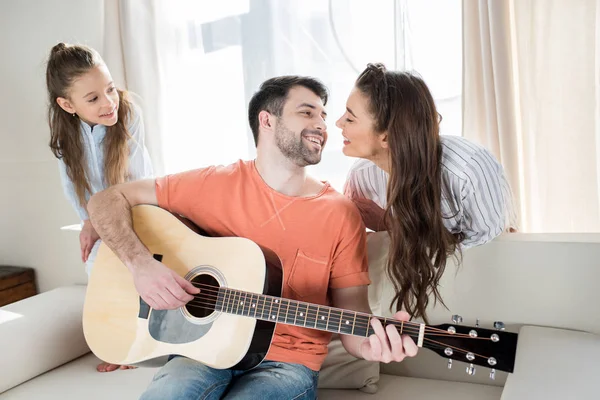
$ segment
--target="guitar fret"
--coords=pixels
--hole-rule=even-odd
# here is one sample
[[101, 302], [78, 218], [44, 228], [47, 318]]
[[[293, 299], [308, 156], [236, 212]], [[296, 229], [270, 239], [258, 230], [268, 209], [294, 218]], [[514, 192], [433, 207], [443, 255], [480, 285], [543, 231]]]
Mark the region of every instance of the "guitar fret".
[[229, 309], [231, 305], [231, 294], [229, 290], [227, 289], [226, 288], [227, 294], [227, 302], [225, 310], [226, 313], [230, 313], [230, 311]]
[[371, 315], [357, 315], [357, 316], [354, 329], [353, 334], [357, 336], [363, 336], [367, 337], [369, 336], [369, 332]]
[[256, 318], [258, 310], [259, 300], [259, 296], [255, 294], [254, 294], [252, 299], [253, 303], [254, 317]]
[[[246, 311], [246, 303], [245, 299], [246, 297], [246, 293], [244, 292], [240, 292], [240, 298], [239, 305], [240, 305], [242, 309], [240, 313], [240, 315], [244, 316]], [[243, 300], [242, 298], [243, 295]]]
[[250, 298], [248, 304], [248, 316], [253, 317], [255, 316], [250, 314], [253, 312], [255, 312], [254, 304], [254, 300], [253, 299], [254, 295], [255, 294], [251, 293], [249, 295]]
[[356, 327], [356, 322], [357, 312], [356, 314], [355, 312], [352, 326], [352, 330], [351, 334], [354, 335], [355, 325]]
[[309, 304], [306, 304], [306, 309], [304, 319], [304, 325], [306, 328], [307, 318], [308, 320], [309, 308]]
[[276, 317], [276, 321], [279, 322], [285, 322], [285, 316], [283, 320], [284, 321], [280, 320], [281, 316], [281, 314], [280, 316], [282, 300], [281, 298], [276, 298], [275, 301], [278, 305], [278, 307]]
[[330, 319], [331, 311], [331, 307], [328, 307], [327, 324], [326, 322], [325, 330], [328, 330], [328, 327]]
[[246, 310], [246, 316], [247, 316], [251, 317], [251, 313], [250, 315], [252, 308], [251, 309], [252, 299], [252, 294], [247, 292], [245, 292], [245, 304], [244, 306]]
[[[327, 329], [330, 332], [336, 333], [339, 332], [339, 327], [341, 320], [340, 315], [341, 317], [340, 310], [330, 308], [329, 313], [329, 321]], [[337, 323], [338, 327], [335, 326]]]
[[287, 303], [287, 305], [285, 321], [287, 323], [289, 323], [288, 319], [289, 315], [289, 309], [291, 301], [288, 298]]
[[349, 318], [343, 318], [344, 313], [349, 313], [352, 311], [343, 310], [342, 313], [342, 326], [340, 332], [341, 333], [348, 334], [352, 334], [353, 324], [352, 325]]
[[297, 318], [298, 314], [298, 304], [296, 300], [294, 303], [295, 307], [294, 316], [294, 325], [296, 325]]
[[221, 289], [222, 288], [219, 288], [217, 294], [217, 300], [215, 304], [215, 311], [220, 311], [222, 310], [223, 292]]
[[219, 288], [218, 291], [216, 306], [218, 306], [214, 309], [217, 311], [222, 311], [223, 309], [224, 302], [225, 296], [225, 290], [221, 290], [224, 288]]
[[239, 309], [239, 299], [241, 296], [240, 291], [239, 293], [236, 289], [234, 299], [235, 310], [235, 314], [239, 315], [240, 314]]
[[315, 328], [320, 330], [324, 330], [326, 326], [327, 323], [325, 315], [325, 311], [326, 311], [323, 307], [319, 306], [317, 309], [315, 325]]

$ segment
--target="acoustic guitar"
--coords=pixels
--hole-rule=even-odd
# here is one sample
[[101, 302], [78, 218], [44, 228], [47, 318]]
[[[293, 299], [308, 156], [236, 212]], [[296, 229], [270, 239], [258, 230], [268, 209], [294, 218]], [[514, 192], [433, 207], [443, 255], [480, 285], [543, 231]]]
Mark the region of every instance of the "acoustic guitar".
[[[157, 206], [141, 205], [132, 208], [133, 228], [138, 237], [159, 261], [201, 289], [194, 299], [181, 308], [173, 310], [153, 310], [137, 293], [131, 273], [103, 242], [99, 248], [87, 289], [83, 317], [83, 325], [86, 341], [95, 355], [106, 362], [122, 365], [152, 366], [163, 364], [169, 355], [182, 355], [218, 369], [230, 368], [251, 369], [263, 360], [269, 348], [276, 324], [286, 324], [340, 334], [366, 337], [374, 333], [369, 323], [373, 315], [290, 299], [281, 297], [283, 277], [281, 262], [275, 253], [246, 238], [236, 237], [208, 237], [190, 223]], [[474, 364], [492, 368], [491, 377], [497, 370], [513, 372], [518, 334], [456, 324], [428, 325], [416, 322], [404, 322], [377, 316], [384, 326], [393, 325], [400, 333], [410, 335], [419, 347], [427, 348], [448, 359], [468, 362], [467, 373], [475, 373]]]

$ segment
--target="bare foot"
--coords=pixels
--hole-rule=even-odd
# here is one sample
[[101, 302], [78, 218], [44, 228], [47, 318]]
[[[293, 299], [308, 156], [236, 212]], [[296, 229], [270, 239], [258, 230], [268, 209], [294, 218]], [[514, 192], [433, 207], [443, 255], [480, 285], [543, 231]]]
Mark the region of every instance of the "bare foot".
[[137, 367], [133, 366], [121, 365], [121, 366], [104, 362], [103, 362], [97, 365], [97, 371], [100, 372], [110, 372], [114, 371], [118, 369], [124, 370], [129, 369], [134, 369]]

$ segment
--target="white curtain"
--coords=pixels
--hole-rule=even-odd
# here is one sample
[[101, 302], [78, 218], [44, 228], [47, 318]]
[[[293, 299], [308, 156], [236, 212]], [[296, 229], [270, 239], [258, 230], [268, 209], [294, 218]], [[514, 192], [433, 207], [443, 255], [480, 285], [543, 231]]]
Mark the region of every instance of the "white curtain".
[[164, 135], [166, 131], [165, 82], [164, 78], [166, 54], [171, 50], [172, 38], [168, 36], [162, 6], [166, 3], [158, 0], [131, 1], [105, 0], [105, 8], [104, 23], [105, 31], [102, 55], [118, 85], [128, 89], [133, 95], [133, 99], [142, 109], [146, 135], [146, 144], [152, 159], [156, 174], [161, 174], [165, 171], [164, 154]]
[[600, 228], [600, 139], [599, 132], [599, 21], [600, 9], [598, 0], [463, 0], [463, 40], [464, 62], [463, 87], [463, 135], [481, 143], [492, 150], [505, 167], [519, 206], [521, 230], [529, 232], [598, 232]]
[[[346, 99], [358, 75], [369, 62], [383, 62], [391, 69], [409, 69], [418, 71], [430, 86], [444, 119], [442, 125], [443, 133], [461, 134], [461, 4], [445, 0], [385, 0], [374, 2], [359, 0], [239, 0], [217, 1], [173, 0], [106, 0], [106, 41], [103, 53], [112, 72], [121, 68], [122, 82], [142, 97], [151, 155], [162, 172], [168, 173], [215, 164], [226, 164], [241, 158], [255, 157], [254, 143], [247, 123], [247, 103], [262, 82], [272, 76], [287, 74], [311, 75], [321, 79], [330, 90], [329, 113], [329, 140], [321, 163], [311, 168], [314, 175], [341, 190], [348, 169], [354, 160], [343, 155], [341, 134], [334, 124], [344, 111]], [[438, 9], [440, 13], [432, 14], [430, 9]]]

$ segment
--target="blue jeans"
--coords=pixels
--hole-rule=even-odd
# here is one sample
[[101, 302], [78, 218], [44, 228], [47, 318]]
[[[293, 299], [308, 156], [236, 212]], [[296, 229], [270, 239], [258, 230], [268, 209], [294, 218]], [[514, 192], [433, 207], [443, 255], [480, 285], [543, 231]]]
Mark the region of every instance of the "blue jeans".
[[147, 389], [142, 395], [140, 400], [205, 400], [228, 399], [293, 400], [303, 400], [316, 399], [316, 390], [318, 378], [318, 372], [312, 370], [303, 365], [270, 361], [264, 361], [254, 369], [246, 371], [229, 369], [221, 370], [209, 367], [188, 358], [178, 356], [173, 358], [158, 371]]

